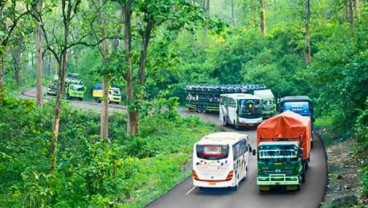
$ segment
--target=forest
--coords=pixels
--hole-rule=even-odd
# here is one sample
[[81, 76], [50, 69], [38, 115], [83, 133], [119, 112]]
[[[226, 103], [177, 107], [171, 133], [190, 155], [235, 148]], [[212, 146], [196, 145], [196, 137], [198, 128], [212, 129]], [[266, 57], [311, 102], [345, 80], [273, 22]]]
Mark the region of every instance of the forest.
[[[185, 166], [188, 162], [192, 144], [204, 134], [217, 129], [213, 124], [200, 121], [197, 117], [181, 117], [178, 111], [185, 103], [185, 86], [189, 84], [241, 84], [264, 83], [278, 97], [290, 95], [308, 95], [315, 103], [316, 128], [326, 128], [331, 132], [329, 140], [343, 140], [356, 139], [355, 156], [362, 158], [368, 156], [368, 1], [364, 0], [139, 0], [0, 0], [0, 207], [106, 207], [113, 204], [117, 207], [143, 207], [192, 173]], [[103, 100], [101, 112], [75, 110], [62, 97], [67, 73], [79, 73], [86, 87], [85, 101], [92, 101], [92, 89], [95, 84], [103, 82], [103, 93], [106, 98], [109, 84], [117, 84], [122, 88], [123, 105], [127, 107], [126, 113], [109, 113], [107, 99]], [[362, 197], [368, 198], [368, 162], [361, 164], [359, 175], [362, 189]], [[56, 99], [46, 100], [42, 89], [52, 82], [55, 76], [59, 77]], [[37, 88], [37, 98], [33, 100], [19, 98], [21, 91], [28, 88]]]

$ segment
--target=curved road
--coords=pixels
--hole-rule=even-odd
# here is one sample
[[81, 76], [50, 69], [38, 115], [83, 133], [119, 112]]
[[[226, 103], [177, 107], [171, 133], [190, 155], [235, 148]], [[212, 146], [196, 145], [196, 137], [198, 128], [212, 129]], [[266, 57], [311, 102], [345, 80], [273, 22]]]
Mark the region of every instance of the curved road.
[[[68, 100], [69, 103], [74, 107], [80, 108], [84, 110], [90, 110], [92, 109], [97, 110], [101, 110], [100, 105], [101, 107], [101, 103], [92, 102], [82, 101], [72, 100]], [[21, 93], [24, 98], [30, 98], [28, 97], [35, 98], [37, 97], [37, 89], [35, 88], [31, 88], [25, 90]], [[125, 106], [116, 104], [109, 104], [109, 111], [122, 110], [126, 110]], [[46, 95], [42, 97], [46, 100], [54, 98], [55, 97], [51, 96]], [[46, 92], [46, 89], [43, 89], [45, 95]]]
[[[160, 198], [146, 206], [146, 208], [246, 208], [317, 208], [323, 200], [327, 183], [327, 164], [324, 146], [320, 139], [315, 136], [314, 146], [311, 152], [311, 158], [310, 167], [306, 175], [306, 181], [302, 186], [300, 191], [293, 191], [289, 192], [280, 190], [263, 193], [259, 192], [256, 185], [256, 157], [252, 156], [249, 161], [250, 167], [250, 173], [247, 180], [243, 181], [240, 185], [238, 190], [234, 192], [230, 189], [206, 189], [202, 190], [193, 187], [191, 176]], [[191, 113], [199, 116], [203, 119], [217, 124], [219, 126], [221, 125], [218, 119], [217, 115], [209, 114], [201, 114]], [[256, 141], [256, 130], [243, 130], [238, 132], [248, 134], [252, 147], [255, 147]], [[225, 131], [237, 131], [231, 128], [221, 127]]]
[[[282, 191], [282, 190], [260, 193], [257, 188], [256, 183], [256, 156], [251, 156], [249, 161], [250, 167], [248, 178], [240, 184], [239, 188], [236, 192], [229, 189], [208, 189], [200, 190], [192, 186], [192, 178], [188, 177], [186, 180], [179, 184], [163, 196], [147, 205], [146, 208], [245, 208], [315, 208], [319, 207], [324, 198], [327, 181], [327, 160], [324, 146], [321, 140], [315, 135], [314, 147], [311, 152], [311, 160], [309, 169], [306, 175], [306, 181], [302, 186], [300, 191]], [[211, 114], [199, 114], [192, 112], [185, 111], [184, 114], [189, 115], [197, 115], [202, 119], [214, 123], [219, 126], [225, 131], [237, 131], [231, 128], [222, 127], [218, 119], [217, 115]], [[99, 105], [91, 102], [71, 101], [71, 104], [76, 107], [86, 108], [95, 108]], [[252, 147], [255, 147], [256, 134], [255, 130], [242, 130], [241, 133], [248, 134]], [[35, 97], [36, 93], [35, 89], [30, 89], [21, 93], [27, 97]], [[122, 105], [118, 106], [113, 105], [108, 109], [125, 109]]]

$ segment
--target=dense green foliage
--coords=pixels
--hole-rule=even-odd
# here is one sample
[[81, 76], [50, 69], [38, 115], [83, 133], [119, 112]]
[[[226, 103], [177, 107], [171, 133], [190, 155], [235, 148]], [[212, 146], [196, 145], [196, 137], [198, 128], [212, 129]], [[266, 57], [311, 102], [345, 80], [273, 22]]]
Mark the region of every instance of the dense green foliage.
[[111, 141], [102, 142], [99, 138], [99, 116], [97, 112], [91, 111], [79, 111], [71, 109], [66, 105], [64, 107], [59, 140], [60, 144], [57, 174], [50, 175], [48, 169], [48, 151], [52, 116], [53, 102], [48, 103], [42, 108], [36, 108], [33, 101], [7, 98], [0, 110], [0, 132], [1, 138], [0, 156], [1, 160], [0, 167], [1, 178], [0, 183], [0, 207], [106, 207], [110, 202], [119, 207], [141, 207], [170, 188], [190, 174], [190, 170], [186, 167], [189, 161], [193, 142], [199, 139], [202, 135], [216, 130], [215, 126], [208, 124], [204, 124], [196, 117], [178, 117], [175, 112], [170, 112], [148, 116], [143, 119], [141, 127], [141, 134], [133, 138], [126, 138], [125, 128], [120, 127], [126, 125], [125, 115], [117, 112], [111, 115], [110, 123]]
[[[355, 129], [355, 136], [357, 137], [359, 146], [358, 145], [357, 152], [358, 150], [358, 155], [363, 158], [367, 158], [366, 157], [368, 153], [368, 98], [365, 104], [365, 109], [360, 111], [359, 114], [357, 121], [356, 121], [354, 129]], [[368, 198], [368, 164], [364, 164], [362, 168], [361, 176], [362, 180], [363, 195]]]

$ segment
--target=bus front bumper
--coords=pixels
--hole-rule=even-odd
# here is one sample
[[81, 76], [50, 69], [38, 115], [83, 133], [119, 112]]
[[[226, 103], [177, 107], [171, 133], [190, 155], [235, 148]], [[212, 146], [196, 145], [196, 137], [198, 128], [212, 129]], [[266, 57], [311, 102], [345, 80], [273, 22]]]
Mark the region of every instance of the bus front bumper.
[[263, 118], [261, 117], [259, 118], [246, 119], [244, 118], [239, 118], [238, 125], [239, 126], [256, 126], [260, 124], [263, 120]]

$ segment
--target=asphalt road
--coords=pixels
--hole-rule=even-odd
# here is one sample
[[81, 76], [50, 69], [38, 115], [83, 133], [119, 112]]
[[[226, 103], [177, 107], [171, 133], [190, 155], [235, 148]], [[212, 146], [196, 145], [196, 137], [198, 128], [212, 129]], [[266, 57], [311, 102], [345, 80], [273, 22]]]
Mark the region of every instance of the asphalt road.
[[[249, 161], [250, 167], [250, 173], [247, 180], [243, 181], [237, 191], [229, 189], [207, 189], [201, 190], [192, 186], [192, 177], [189, 177], [170, 191], [158, 199], [146, 206], [146, 208], [245, 208], [317, 208], [323, 200], [327, 183], [327, 164], [325, 150], [323, 144], [319, 138], [315, 136], [314, 146], [311, 152], [311, 160], [309, 169], [306, 175], [306, 181], [301, 187], [301, 191], [292, 191], [276, 190], [264, 193], [259, 192], [256, 185], [256, 157], [252, 156]], [[220, 122], [215, 114], [201, 114], [191, 113], [201, 117], [201, 119], [215, 123], [220, 126]], [[237, 132], [248, 134], [252, 147], [255, 147], [256, 141], [256, 134], [255, 130], [242, 130]], [[231, 128], [222, 127], [223, 131], [237, 131]]]
[[[95, 110], [100, 111], [101, 109], [101, 103], [91, 102], [75, 100], [66, 100], [71, 106], [85, 110]], [[22, 92], [22, 96], [25, 98], [36, 98], [37, 92], [36, 88], [29, 88], [31, 89], [27, 89]], [[109, 112], [122, 110], [126, 110], [125, 106], [116, 104], [109, 104]], [[46, 101], [50, 99], [54, 99], [55, 98], [54, 96], [44, 95], [43, 97], [44, 99], [42, 100]], [[46, 90], [44, 87], [43, 92], [45, 94], [46, 94]]]
[[[259, 192], [256, 185], [256, 156], [250, 156], [248, 178], [240, 184], [239, 188], [236, 192], [230, 189], [205, 189], [201, 190], [192, 186], [192, 178], [190, 177], [156, 200], [147, 205], [146, 208], [245, 208], [318, 208], [323, 200], [327, 183], [327, 160], [325, 150], [322, 141], [315, 134], [314, 146], [311, 152], [311, 160], [309, 169], [306, 175], [306, 181], [301, 187], [300, 191], [287, 191], [279, 190], [263, 193]], [[219, 126], [225, 131], [237, 131], [231, 128], [221, 126], [218, 118], [216, 114], [200, 114], [183, 110], [183, 115], [193, 115], [198, 116], [203, 120], [214, 123]], [[101, 105], [92, 102], [70, 101], [71, 105], [77, 107], [84, 109], [97, 109]], [[256, 134], [255, 130], [242, 130], [237, 132], [248, 134], [252, 147], [255, 147], [256, 141]], [[22, 92], [23, 96], [36, 98], [36, 89], [29, 89]], [[124, 110], [125, 108], [120, 105], [110, 105], [110, 110]]]

